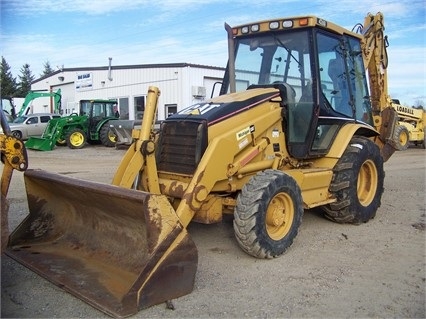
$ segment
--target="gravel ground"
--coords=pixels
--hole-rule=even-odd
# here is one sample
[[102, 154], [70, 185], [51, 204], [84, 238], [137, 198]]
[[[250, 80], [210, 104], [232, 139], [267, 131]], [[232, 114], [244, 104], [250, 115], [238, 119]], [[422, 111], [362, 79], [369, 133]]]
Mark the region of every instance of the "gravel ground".
[[[325, 219], [319, 210], [306, 211], [298, 236], [290, 249], [282, 257], [271, 260], [259, 260], [246, 255], [238, 246], [233, 236], [232, 222], [228, 219], [219, 224], [210, 225], [192, 224], [187, 228], [198, 249], [199, 261], [194, 290], [189, 295], [173, 300], [174, 310], [168, 309], [164, 303], [141, 311], [131, 318], [271, 318], [286, 317], [327, 318], [425, 318], [425, 238], [425, 173], [426, 163], [424, 150], [414, 147], [402, 152], [398, 152], [385, 164], [386, 178], [382, 204], [373, 220], [360, 226], [336, 224]], [[1, 261], [1, 318], [103, 318], [107, 316], [30, 271], [3, 254]], [[81, 150], [71, 150], [65, 147], [49, 152], [29, 151], [30, 168], [39, 168], [83, 179], [109, 183], [119, 162], [125, 151], [105, 148], [101, 146], [88, 146]], [[10, 205], [9, 218], [9, 229], [14, 229], [26, 215], [28, 211], [22, 173], [15, 172], [9, 194]]]

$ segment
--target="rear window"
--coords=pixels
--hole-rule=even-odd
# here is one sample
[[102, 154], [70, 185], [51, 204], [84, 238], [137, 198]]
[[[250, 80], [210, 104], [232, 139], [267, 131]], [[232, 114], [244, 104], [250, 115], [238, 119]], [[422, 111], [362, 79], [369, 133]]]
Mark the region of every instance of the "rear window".
[[50, 116], [40, 116], [40, 119], [41, 123], [46, 123], [51, 119]]

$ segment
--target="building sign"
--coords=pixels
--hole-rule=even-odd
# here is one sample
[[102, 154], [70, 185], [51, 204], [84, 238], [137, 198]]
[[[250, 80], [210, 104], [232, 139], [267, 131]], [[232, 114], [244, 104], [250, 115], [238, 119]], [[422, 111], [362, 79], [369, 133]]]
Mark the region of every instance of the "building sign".
[[76, 91], [82, 91], [89, 90], [93, 89], [93, 74], [91, 73], [84, 73], [78, 74], [77, 72], [77, 78], [75, 84]]

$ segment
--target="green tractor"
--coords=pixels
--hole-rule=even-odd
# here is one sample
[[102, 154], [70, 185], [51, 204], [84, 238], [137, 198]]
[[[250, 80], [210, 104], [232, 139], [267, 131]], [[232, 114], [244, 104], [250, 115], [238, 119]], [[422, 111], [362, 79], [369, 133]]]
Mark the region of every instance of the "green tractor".
[[72, 149], [79, 149], [84, 147], [86, 143], [93, 144], [102, 144], [108, 147], [114, 147], [116, 144], [116, 136], [109, 126], [109, 121], [118, 120], [117, 103], [115, 100], [80, 100], [80, 115], [74, 112], [68, 116], [50, 120], [43, 134], [40, 138], [32, 137], [25, 143], [26, 148], [45, 151], [53, 150], [56, 145], [60, 146], [65, 145]]

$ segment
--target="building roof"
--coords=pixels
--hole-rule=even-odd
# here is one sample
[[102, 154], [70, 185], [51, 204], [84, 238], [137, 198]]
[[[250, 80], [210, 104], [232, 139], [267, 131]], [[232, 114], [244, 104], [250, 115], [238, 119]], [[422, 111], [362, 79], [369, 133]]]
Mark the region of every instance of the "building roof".
[[[201, 65], [197, 64], [185, 63], [164, 63], [162, 64], [148, 64], [126, 65], [117, 65], [111, 66], [111, 70], [139, 69], [158, 68], [170, 68], [174, 67], [181, 68], [190, 67], [199, 68], [220, 70], [224, 71], [225, 69], [224, 67], [220, 67]], [[61, 69], [49, 74], [34, 80], [32, 83], [36, 83], [55, 75], [64, 72], [75, 72], [92, 71], [96, 71], [109, 70], [110, 66], [101, 66], [97, 67], [88, 67], [66, 68], [61, 68]]]

